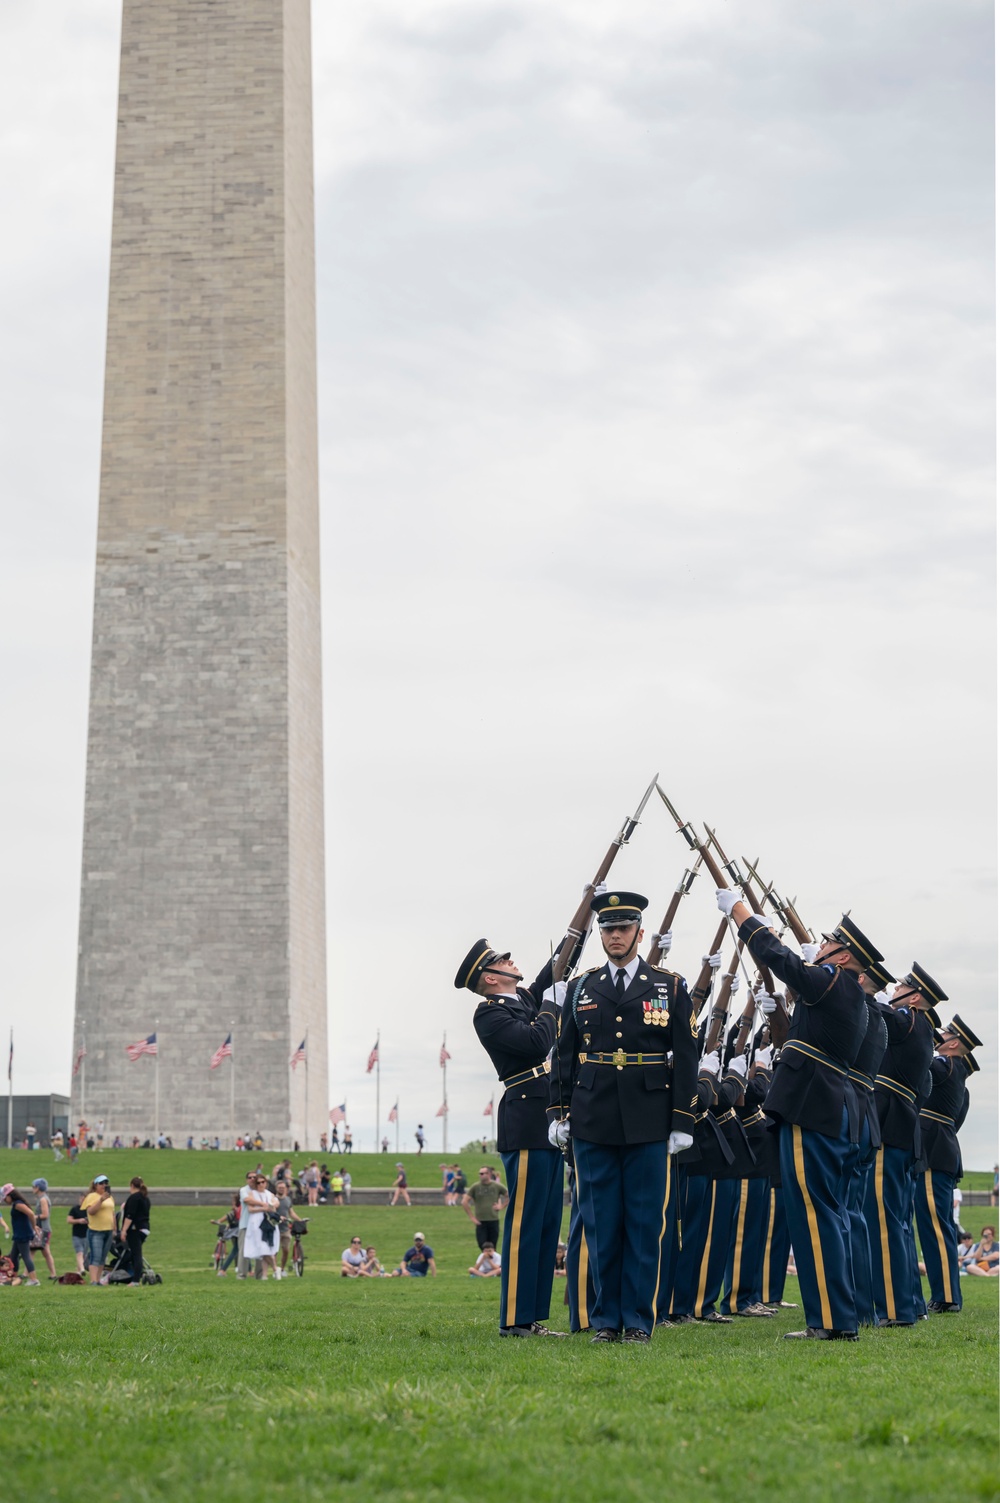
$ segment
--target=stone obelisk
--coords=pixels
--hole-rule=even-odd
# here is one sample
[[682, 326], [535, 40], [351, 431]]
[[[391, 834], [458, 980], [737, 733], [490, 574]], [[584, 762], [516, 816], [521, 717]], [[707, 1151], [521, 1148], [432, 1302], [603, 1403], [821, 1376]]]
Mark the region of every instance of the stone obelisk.
[[[124, 0], [108, 325], [77, 988], [77, 1045], [86, 1022], [87, 1117], [127, 1140], [154, 1128], [153, 1059], [128, 1060], [125, 1045], [158, 1031], [159, 1125], [174, 1141], [260, 1130], [269, 1146], [317, 1144], [327, 1113], [327, 1076], [320, 610], [315, 351], [315, 289], [309, 0]], [[234, 1057], [210, 1073], [210, 1057], [232, 1029]], [[306, 1037], [308, 1062], [292, 1073], [288, 1061]]]

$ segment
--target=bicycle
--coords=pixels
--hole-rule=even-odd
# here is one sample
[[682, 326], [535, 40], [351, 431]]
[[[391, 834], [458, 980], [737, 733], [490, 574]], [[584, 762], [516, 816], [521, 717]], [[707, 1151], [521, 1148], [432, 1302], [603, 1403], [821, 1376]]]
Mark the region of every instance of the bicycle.
[[309, 1218], [301, 1218], [290, 1223], [290, 1229], [293, 1240], [291, 1260], [293, 1274], [298, 1278], [302, 1278], [304, 1274], [305, 1258], [304, 1250], [302, 1246], [302, 1237], [307, 1234]]
[[231, 1243], [237, 1235], [237, 1229], [225, 1220], [214, 1222], [219, 1228], [219, 1235], [212, 1254], [212, 1266], [215, 1274], [222, 1274], [224, 1264], [228, 1258], [231, 1251]]

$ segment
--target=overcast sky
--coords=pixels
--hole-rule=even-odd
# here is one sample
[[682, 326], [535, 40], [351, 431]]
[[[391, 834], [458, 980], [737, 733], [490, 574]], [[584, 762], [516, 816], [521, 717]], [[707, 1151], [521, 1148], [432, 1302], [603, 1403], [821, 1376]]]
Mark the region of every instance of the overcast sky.
[[[363, 1070], [377, 1027], [382, 1033], [382, 1118], [399, 1095], [404, 1147], [421, 1119], [440, 1145], [438, 1047], [448, 1030], [451, 1147], [478, 1134], [495, 1080], [471, 1027], [472, 999], [451, 987], [458, 960], [481, 933], [533, 973], [547, 956], [614, 833], [656, 770], [685, 817], [710, 820], [733, 852], [754, 857], [817, 929], [849, 910], [900, 972], [919, 959], [986, 1042], [963, 1142], [969, 1168], [996, 1161], [996, 941], [992, 7], [983, 0], [909, 0], [908, 4], [558, 0], [318, 0], [313, 4], [332, 1102], [345, 1100], [359, 1147], [375, 1140], [374, 1083]], [[0, 669], [3, 958], [0, 1027], [16, 1026], [18, 1093], [69, 1088], [118, 63], [119, 6], [110, 0], [53, 0], [0, 13], [2, 551], [0, 557]], [[657, 920], [686, 860], [661, 808], [650, 807], [614, 878], [648, 894]], [[691, 978], [717, 922], [710, 882], [700, 879], [677, 924], [672, 963]]]

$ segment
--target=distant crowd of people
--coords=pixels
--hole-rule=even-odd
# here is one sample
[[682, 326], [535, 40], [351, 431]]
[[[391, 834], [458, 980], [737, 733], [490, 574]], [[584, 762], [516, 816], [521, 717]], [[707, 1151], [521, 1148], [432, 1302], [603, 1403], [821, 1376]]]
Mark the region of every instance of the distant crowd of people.
[[0, 1231], [12, 1238], [11, 1255], [0, 1255], [0, 1283], [39, 1287], [35, 1258], [39, 1253], [48, 1270], [49, 1280], [64, 1282], [88, 1282], [92, 1286], [106, 1286], [115, 1272], [120, 1276], [113, 1281], [138, 1286], [143, 1280], [144, 1267], [143, 1244], [150, 1231], [150, 1198], [141, 1176], [132, 1177], [129, 1193], [120, 1209], [116, 1205], [107, 1175], [95, 1175], [88, 1190], [67, 1213], [75, 1268], [60, 1276], [57, 1272], [52, 1246], [51, 1203], [46, 1179], [39, 1177], [31, 1183], [36, 1196], [33, 1207], [26, 1196], [9, 1182], [0, 1189], [0, 1203], [10, 1208], [10, 1227], [0, 1214]]

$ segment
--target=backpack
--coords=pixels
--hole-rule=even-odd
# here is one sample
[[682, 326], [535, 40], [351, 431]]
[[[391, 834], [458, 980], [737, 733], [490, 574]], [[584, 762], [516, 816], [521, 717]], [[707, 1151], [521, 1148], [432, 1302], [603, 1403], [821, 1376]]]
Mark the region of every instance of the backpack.
[[65, 1273], [58, 1278], [57, 1282], [62, 1285], [82, 1285], [87, 1281], [84, 1276], [74, 1271]]

